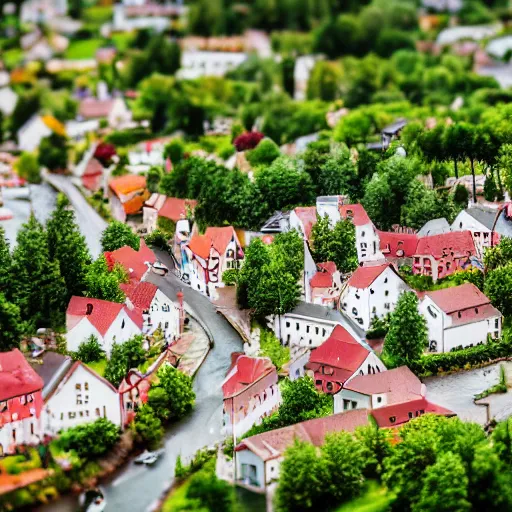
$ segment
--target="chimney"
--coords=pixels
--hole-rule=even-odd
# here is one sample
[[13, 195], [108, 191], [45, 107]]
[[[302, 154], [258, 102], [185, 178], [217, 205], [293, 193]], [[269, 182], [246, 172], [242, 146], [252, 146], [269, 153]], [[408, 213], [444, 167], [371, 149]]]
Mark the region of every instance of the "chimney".
[[88, 303], [86, 307], [86, 315], [88, 316], [92, 314], [93, 308], [93, 304], [89, 303]]

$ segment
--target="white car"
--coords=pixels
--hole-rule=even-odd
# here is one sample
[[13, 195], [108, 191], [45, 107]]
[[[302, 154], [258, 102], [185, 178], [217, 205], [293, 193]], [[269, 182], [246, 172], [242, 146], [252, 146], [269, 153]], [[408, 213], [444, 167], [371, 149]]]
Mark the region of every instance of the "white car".
[[164, 276], [167, 274], [169, 270], [167, 266], [166, 266], [162, 263], [158, 261], [153, 264], [152, 269], [153, 272], [158, 275]]

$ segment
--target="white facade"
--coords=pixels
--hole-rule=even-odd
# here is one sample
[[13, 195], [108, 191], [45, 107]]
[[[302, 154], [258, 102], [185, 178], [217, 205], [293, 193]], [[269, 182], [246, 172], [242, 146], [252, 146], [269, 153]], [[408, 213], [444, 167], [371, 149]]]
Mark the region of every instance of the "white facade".
[[24, 23], [41, 23], [49, 20], [54, 17], [65, 15], [67, 12], [67, 0], [30, 0], [22, 3], [21, 14], [21, 21]]
[[301, 348], [291, 357], [290, 362], [288, 366], [288, 375], [290, 380], [293, 381], [305, 376], [308, 373], [305, 367], [309, 360], [311, 352], [308, 348]]
[[128, 108], [125, 102], [122, 98], [115, 98], [112, 108], [107, 118], [108, 124], [111, 128], [119, 128], [126, 124], [130, 122], [132, 118], [132, 113]]
[[493, 238], [491, 230], [472, 216], [463, 209], [457, 216], [452, 224], [452, 231], [464, 231], [468, 230], [471, 232], [477, 253], [480, 258], [483, 256], [484, 248], [491, 247]]
[[17, 102], [18, 96], [10, 87], [2, 87], [0, 90], [0, 111], [6, 116], [10, 116], [13, 112], [15, 108]]
[[266, 487], [274, 481], [278, 481], [280, 464], [283, 459], [282, 455], [275, 459], [264, 461], [249, 449], [245, 449], [236, 453], [237, 473], [238, 477], [244, 484], [259, 488], [263, 491]]
[[358, 260], [361, 263], [383, 260], [384, 256], [380, 249], [380, 239], [374, 226], [371, 222], [367, 224], [355, 226], [356, 236], [356, 244]]
[[294, 346], [315, 348], [322, 344], [330, 335], [338, 322], [327, 319], [322, 319], [318, 318], [287, 313], [287, 314], [275, 317], [273, 323], [273, 329], [276, 335], [284, 345], [292, 347]]
[[92, 335], [95, 335], [103, 349], [109, 357], [114, 342], [121, 344], [127, 341], [133, 337], [142, 333], [141, 330], [128, 315], [125, 309], [122, 309], [109, 327], [105, 334], [101, 334], [85, 315], [66, 335], [67, 347], [67, 351], [77, 351], [80, 344]]
[[9, 451], [9, 446], [13, 446], [14, 443], [16, 446], [23, 445], [37, 445], [41, 440], [41, 419], [34, 416], [21, 420], [9, 422], [0, 427], [0, 456]]
[[[371, 409], [374, 402], [378, 406], [382, 406], [386, 404], [378, 402], [376, 394], [374, 401], [371, 395], [367, 395], [343, 388], [333, 396], [334, 402], [334, 414], [340, 413], [348, 410], [364, 408]], [[378, 395], [381, 399], [382, 402], [382, 396]]]
[[448, 352], [455, 348], [460, 346], [465, 347], [474, 346], [481, 343], [486, 343], [488, 334], [494, 338], [498, 338], [501, 334], [502, 322], [500, 313], [496, 311], [496, 315], [481, 319], [476, 318], [475, 321], [460, 324], [454, 323], [452, 316], [447, 314], [427, 295], [419, 305], [419, 311], [425, 318], [427, 322], [429, 343], [429, 352]]
[[94, 421], [99, 418], [106, 418], [120, 427], [122, 426], [122, 417], [120, 397], [117, 391], [106, 381], [80, 363], [76, 363], [46, 401], [42, 412], [42, 428], [44, 433], [53, 436], [63, 429]]
[[22, 151], [27, 151], [31, 152], [37, 149], [42, 139], [51, 135], [52, 133], [51, 129], [45, 124], [40, 116], [36, 115], [26, 122], [19, 130], [17, 135], [18, 139], [18, 148]]
[[115, 31], [128, 31], [144, 29], [153, 29], [159, 32], [164, 31], [170, 24], [170, 19], [162, 16], [152, 16], [128, 17], [125, 10], [128, 5], [126, 4], [116, 3], [114, 6], [113, 23], [111, 28]]
[[340, 308], [364, 330], [368, 330], [374, 317], [381, 318], [394, 311], [399, 297], [402, 292], [410, 290], [409, 286], [388, 266], [367, 288], [358, 288], [349, 284], [343, 289], [340, 298]]
[[223, 76], [229, 71], [236, 68], [247, 59], [247, 54], [240, 52], [225, 52], [203, 51], [183, 51], [181, 61], [181, 68], [178, 72], [179, 77], [185, 79], [194, 79], [206, 76]]

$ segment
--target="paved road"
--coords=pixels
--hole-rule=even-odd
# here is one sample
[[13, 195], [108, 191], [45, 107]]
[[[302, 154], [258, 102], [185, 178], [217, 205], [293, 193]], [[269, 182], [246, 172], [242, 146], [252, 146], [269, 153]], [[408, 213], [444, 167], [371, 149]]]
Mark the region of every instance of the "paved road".
[[76, 219], [81, 231], [85, 238], [92, 255], [95, 258], [101, 254], [101, 247], [100, 240], [102, 231], [106, 228], [107, 224], [103, 219], [88, 203], [84, 197], [67, 176], [48, 174], [45, 179], [68, 197], [76, 213]]

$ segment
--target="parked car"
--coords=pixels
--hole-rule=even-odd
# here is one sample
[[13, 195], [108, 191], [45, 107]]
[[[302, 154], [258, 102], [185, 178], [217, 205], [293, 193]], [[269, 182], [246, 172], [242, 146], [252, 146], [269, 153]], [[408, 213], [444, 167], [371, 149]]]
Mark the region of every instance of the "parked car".
[[153, 264], [152, 269], [153, 272], [158, 275], [164, 276], [167, 274], [169, 270], [167, 266], [166, 266], [162, 263], [158, 261]]

